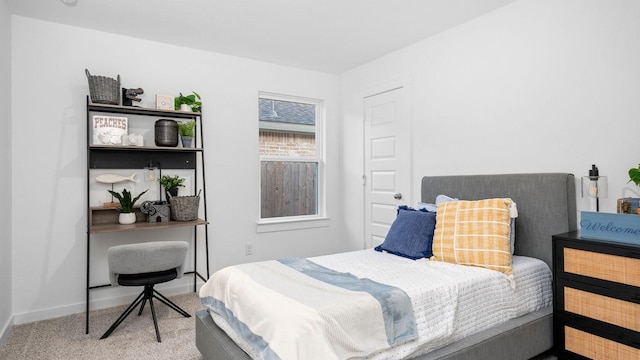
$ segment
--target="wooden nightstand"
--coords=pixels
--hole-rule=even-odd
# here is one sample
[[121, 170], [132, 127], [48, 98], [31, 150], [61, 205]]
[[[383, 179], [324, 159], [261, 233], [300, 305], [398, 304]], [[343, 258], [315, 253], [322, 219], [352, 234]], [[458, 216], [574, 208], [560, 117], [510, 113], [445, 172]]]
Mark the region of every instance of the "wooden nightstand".
[[576, 231], [553, 236], [554, 296], [554, 342], [560, 358], [589, 359], [640, 359], [640, 245], [584, 238]]

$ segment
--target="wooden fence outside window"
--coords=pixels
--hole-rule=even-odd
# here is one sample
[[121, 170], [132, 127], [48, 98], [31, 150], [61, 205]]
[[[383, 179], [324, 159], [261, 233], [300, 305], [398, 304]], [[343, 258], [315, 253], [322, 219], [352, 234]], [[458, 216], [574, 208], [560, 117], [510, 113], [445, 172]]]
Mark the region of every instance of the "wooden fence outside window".
[[261, 218], [285, 217], [289, 216], [312, 215], [317, 214], [317, 184], [318, 164], [314, 162], [265, 161], [261, 161]]

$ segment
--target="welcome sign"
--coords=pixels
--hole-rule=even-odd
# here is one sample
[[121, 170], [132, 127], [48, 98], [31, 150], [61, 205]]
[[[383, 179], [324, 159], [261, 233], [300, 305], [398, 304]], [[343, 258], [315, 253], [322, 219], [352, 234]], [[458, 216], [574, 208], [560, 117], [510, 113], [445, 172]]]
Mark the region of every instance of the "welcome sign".
[[640, 244], [640, 215], [593, 212], [589, 212], [581, 211], [580, 228], [581, 236], [606, 240], [610, 240], [636, 244]]

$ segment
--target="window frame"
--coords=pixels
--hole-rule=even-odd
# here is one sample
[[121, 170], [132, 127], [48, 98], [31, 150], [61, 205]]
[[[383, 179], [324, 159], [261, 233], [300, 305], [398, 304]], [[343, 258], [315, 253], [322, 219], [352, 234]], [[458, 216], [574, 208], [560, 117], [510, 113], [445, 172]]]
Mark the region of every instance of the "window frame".
[[[311, 104], [315, 106], [315, 157], [293, 157], [261, 155], [259, 145], [258, 148], [258, 170], [264, 161], [303, 162], [317, 163], [317, 186], [316, 205], [317, 209], [316, 214], [262, 218], [261, 210], [262, 200], [262, 174], [259, 170], [258, 192], [257, 225], [257, 232], [267, 232], [322, 227], [329, 225], [329, 220], [326, 215], [326, 205], [325, 186], [326, 182], [325, 167], [325, 147], [324, 126], [326, 113], [324, 100], [284, 94], [260, 91], [258, 97], [256, 105], [263, 99]], [[258, 115], [258, 139], [260, 135], [260, 118]]]

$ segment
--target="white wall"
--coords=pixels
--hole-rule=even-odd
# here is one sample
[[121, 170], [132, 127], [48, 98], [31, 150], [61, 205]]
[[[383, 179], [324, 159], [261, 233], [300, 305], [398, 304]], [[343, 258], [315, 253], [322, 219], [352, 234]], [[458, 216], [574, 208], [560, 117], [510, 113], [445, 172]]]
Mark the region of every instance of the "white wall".
[[[327, 188], [338, 189], [338, 172], [340, 167], [337, 76], [285, 67], [234, 57], [189, 49], [13, 16], [13, 94], [20, 94], [13, 97], [13, 214], [13, 298], [16, 323], [84, 311], [86, 235], [86, 200], [85, 99], [88, 89], [85, 67], [94, 75], [121, 76], [123, 87], [142, 87], [145, 91], [143, 106], [153, 107], [155, 94], [175, 94], [195, 90], [203, 96], [204, 128], [211, 265], [213, 271], [229, 264], [291, 256], [311, 256], [347, 250], [342, 236], [340, 191], [330, 191], [327, 201], [330, 227], [257, 234], [259, 183], [257, 100], [259, 90], [322, 99], [326, 103], [327, 173]], [[92, 292], [92, 302], [96, 303], [113, 296], [112, 290]], [[254, 243], [254, 256], [244, 256], [244, 242]], [[107, 278], [105, 265], [95, 276]], [[93, 242], [94, 246], [106, 248], [106, 244]], [[128, 236], [144, 236], [137, 232]]]
[[[385, 83], [404, 82], [410, 90], [412, 107], [412, 204], [418, 200], [421, 176], [428, 175], [539, 172], [570, 172], [578, 176], [586, 175], [592, 163], [609, 179], [609, 197], [601, 201], [601, 211], [615, 212], [615, 199], [624, 196], [640, 197], [637, 187], [628, 185], [627, 170], [640, 162], [634, 136], [640, 133], [640, 42], [636, 41], [640, 30], [640, 3], [636, 0], [522, 0], [343, 74], [341, 87], [344, 111], [343, 130], [346, 208], [361, 208], [362, 200], [361, 174], [362, 142], [362, 94]], [[360, 212], [345, 213], [349, 236], [361, 237], [362, 221]], [[589, 211], [590, 202], [578, 197], [578, 208]]]
[[[0, 177], [0, 189], [11, 189], [11, 87], [11, 18], [7, 4], [5, 0], [0, 0], [0, 50], [0, 98], [0, 125], [3, 129], [0, 133], [0, 169], [4, 175]], [[6, 340], [12, 323], [12, 274], [11, 207], [11, 190], [9, 193], [5, 192], [4, 201], [4, 206], [0, 207], [0, 290], [0, 337], [0, 348]]]
[[[615, 211], [615, 198], [640, 194], [627, 185], [627, 170], [640, 162], [634, 149], [634, 134], [639, 134], [640, 46], [634, 36], [640, 32], [640, 3], [635, 0], [521, 0], [460, 26], [348, 72], [339, 77], [312, 72], [12, 16], [12, 94], [12, 144], [5, 138], [0, 165], [4, 170], [12, 164], [13, 219], [5, 225], [12, 228], [13, 250], [13, 313], [19, 323], [83, 310], [86, 239], [85, 232], [85, 97], [88, 91], [84, 69], [106, 76], [122, 75], [124, 87], [144, 87], [148, 101], [157, 93], [200, 91], [204, 98], [208, 200], [210, 225], [212, 270], [234, 263], [290, 256], [310, 256], [360, 248], [363, 236], [362, 205], [362, 95], [400, 82], [408, 86], [412, 108], [412, 203], [417, 200], [421, 175], [563, 171], [583, 176], [594, 162], [609, 179], [609, 197], [600, 204], [605, 211]], [[332, 224], [327, 228], [256, 234], [258, 188], [257, 101], [258, 90], [325, 99], [327, 106], [327, 138], [328, 212]], [[254, 256], [244, 256], [244, 242], [254, 242]], [[113, 295], [99, 291], [92, 298], [96, 303]], [[0, 59], [0, 71], [10, 66], [4, 51]], [[590, 203], [579, 198], [579, 208], [586, 209]], [[11, 279], [0, 278], [0, 285], [11, 285]], [[11, 302], [1, 293], [0, 304]], [[0, 242], [0, 255], [9, 246]], [[14, 156], [6, 159], [8, 145]], [[5, 316], [0, 309], [0, 326]]]

